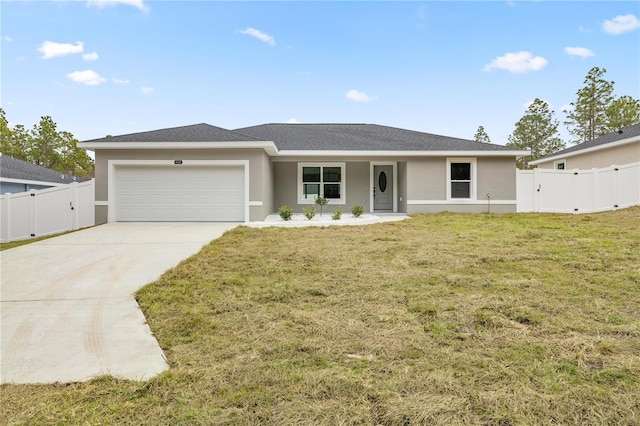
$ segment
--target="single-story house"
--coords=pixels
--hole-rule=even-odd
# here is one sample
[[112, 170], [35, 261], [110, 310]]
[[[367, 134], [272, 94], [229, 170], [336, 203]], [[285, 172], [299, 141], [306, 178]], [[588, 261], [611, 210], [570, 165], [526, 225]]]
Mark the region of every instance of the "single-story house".
[[362, 205], [367, 212], [412, 213], [446, 211], [469, 212], [516, 212], [516, 158], [530, 153], [504, 146], [372, 124], [268, 124], [229, 130], [203, 123], [199, 124], [103, 138], [80, 142], [78, 146], [95, 152], [96, 206], [96, 223], [120, 221], [261, 221], [285, 204], [298, 212], [315, 201], [315, 196], [325, 196], [329, 201], [326, 212], [340, 207], [347, 213], [355, 203]]
[[640, 162], [640, 122], [608, 134], [559, 151], [528, 163], [542, 169], [553, 169], [562, 170], [602, 168]]
[[36, 190], [69, 184], [73, 182], [80, 182], [81, 180], [74, 176], [63, 173], [40, 166], [9, 156], [0, 154], [0, 194], [11, 193], [19, 193], [31, 190]]

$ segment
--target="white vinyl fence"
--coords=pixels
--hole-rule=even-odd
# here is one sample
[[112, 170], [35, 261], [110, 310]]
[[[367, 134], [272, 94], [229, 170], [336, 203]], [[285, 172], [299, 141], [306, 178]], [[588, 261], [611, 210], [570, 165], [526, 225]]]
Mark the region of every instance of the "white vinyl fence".
[[626, 165], [587, 170], [567, 170], [539, 169], [518, 171], [517, 178], [517, 212], [581, 213], [587, 213], [611, 210], [628, 207], [640, 204], [640, 163], [631, 163]]
[[94, 202], [95, 180], [88, 181], [79, 183], [75, 182], [67, 185], [13, 194], [4, 194], [0, 196], [0, 242], [6, 242], [29, 239], [95, 225]]

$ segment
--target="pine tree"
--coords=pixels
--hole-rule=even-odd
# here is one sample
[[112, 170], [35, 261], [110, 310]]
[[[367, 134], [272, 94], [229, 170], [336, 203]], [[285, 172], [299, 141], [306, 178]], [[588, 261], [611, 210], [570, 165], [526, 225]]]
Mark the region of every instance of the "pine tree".
[[584, 81], [585, 86], [577, 92], [577, 100], [571, 103], [573, 109], [569, 111], [564, 111], [567, 115], [566, 125], [570, 134], [575, 137], [571, 143], [581, 143], [609, 133], [609, 129], [607, 111], [611, 106], [614, 99], [613, 92], [615, 82], [603, 79], [606, 69], [597, 67], [593, 67], [587, 74]]
[[477, 141], [485, 143], [491, 143], [490, 137], [489, 136], [482, 125], [480, 125], [477, 130], [474, 136], [474, 140]]
[[507, 145], [519, 149], [528, 149], [532, 152], [529, 156], [518, 159], [518, 168], [527, 168], [529, 162], [564, 148], [565, 145], [559, 136], [558, 128], [559, 122], [553, 117], [554, 112], [550, 110], [548, 104], [544, 101], [536, 98], [533, 103], [529, 106], [523, 117], [516, 123], [514, 132], [509, 136]]

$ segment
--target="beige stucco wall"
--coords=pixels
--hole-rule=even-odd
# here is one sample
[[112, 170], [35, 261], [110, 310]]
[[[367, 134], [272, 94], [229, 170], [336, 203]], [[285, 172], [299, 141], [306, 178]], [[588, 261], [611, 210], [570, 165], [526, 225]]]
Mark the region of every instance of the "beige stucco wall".
[[425, 157], [427, 158], [412, 159], [407, 161], [407, 170], [406, 174], [407, 186], [407, 200], [446, 200], [446, 159], [443, 157]]
[[[261, 210], [257, 209], [256, 216], [262, 215], [265, 216], [277, 210], [274, 206], [273, 187], [273, 169], [271, 159], [263, 150], [262, 155], [262, 200], [263, 205]], [[255, 207], [251, 207], [253, 210]]]
[[397, 164], [398, 194], [397, 193], [398, 201], [398, 212], [405, 213], [407, 212], [407, 161], [399, 161]]
[[564, 159], [566, 160], [565, 170], [580, 169], [604, 168], [614, 165], [622, 165], [631, 163], [640, 162], [640, 141], [635, 142], [602, 149], [582, 154], [577, 154], [563, 158], [559, 158], [555, 160], [543, 162], [537, 165], [538, 168], [547, 169], [554, 169], [554, 162]]
[[[330, 203], [322, 209], [326, 212], [332, 212], [340, 206], [344, 213], [348, 213], [354, 204], [362, 204], [367, 212], [369, 208], [370, 166], [369, 162], [359, 161], [347, 161], [346, 164], [345, 176], [346, 174], [346, 198], [344, 206]], [[273, 205], [276, 211], [280, 206], [285, 205], [293, 208], [294, 212], [301, 213], [306, 205], [301, 205], [297, 203], [297, 199], [298, 161], [274, 161], [273, 166], [274, 194], [274, 201]], [[335, 162], [340, 161], [333, 158], [325, 161]], [[304, 160], [308, 163], [309, 159]]]
[[489, 193], [492, 200], [516, 200], [516, 176], [517, 170], [516, 168], [514, 158], [492, 157], [477, 159], [477, 200], [486, 200]]
[[272, 166], [273, 174], [274, 198], [273, 204], [276, 211], [281, 206], [285, 205], [293, 208], [298, 212], [302, 212], [301, 207], [298, 208], [296, 196], [297, 192], [297, 162], [273, 162]]
[[[136, 150], [132, 149], [114, 150], [95, 150], [95, 175], [96, 181], [95, 198], [97, 202], [108, 202], [108, 160], [249, 160], [249, 201], [261, 201], [264, 205], [250, 207], [250, 221], [263, 220], [272, 210], [272, 195], [266, 185], [270, 185], [270, 180], [263, 177], [270, 176], [269, 158], [262, 149], [232, 149], [218, 150], [214, 149], [150, 150]], [[103, 223], [107, 221], [107, 206], [96, 206], [96, 223]]]
[[[516, 170], [514, 157], [476, 157], [477, 177], [477, 198], [471, 202], [454, 203], [447, 201], [446, 157], [428, 157], [416, 158], [405, 157], [376, 159], [376, 162], [397, 161], [397, 212], [413, 213], [445, 211], [474, 212], [487, 212], [489, 202], [487, 194], [494, 200], [508, 204], [496, 204], [490, 207], [491, 212], [515, 212], [516, 186]], [[298, 213], [306, 206], [297, 204], [297, 162], [310, 160], [296, 157], [295, 161], [273, 161], [274, 187], [274, 208], [284, 205], [290, 206]], [[347, 191], [346, 205], [342, 207], [345, 212], [349, 210], [353, 204], [358, 203], [365, 206], [366, 211], [370, 211], [370, 182], [371, 164], [370, 159], [359, 158], [352, 161], [346, 161]], [[328, 157], [318, 161], [341, 161], [334, 158]], [[408, 200], [427, 202], [424, 204], [411, 204]], [[336, 209], [329, 204], [329, 211]]]
[[[470, 157], [476, 159], [476, 175], [477, 179], [476, 188], [476, 200], [457, 202], [447, 200], [447, 158], [443, 157], [412, 159], [407, 162], [407, 197], [409, 201], [405, 211], [410, 214], [419, 213], [428, 213], [445, 211], [464, 212], [485, 212], [489, 210], [496, 213], [516, 212], [516, 170], [514, 157]], [[490, 199], [500, 204], [489, 205], [487, 194], [490, 194]]]

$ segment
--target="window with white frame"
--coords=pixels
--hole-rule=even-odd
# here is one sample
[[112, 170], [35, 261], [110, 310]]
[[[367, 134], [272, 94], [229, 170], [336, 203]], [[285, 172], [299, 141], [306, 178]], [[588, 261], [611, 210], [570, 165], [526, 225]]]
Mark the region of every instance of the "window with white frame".
[[559, 170], [565, 170], [566, 168], [566, 160], [562, 160], [558, 161], [555, 161], [554, 164], [554, 169]]
[[476, 173], [476, 158], [447, 158], [447, 200], [476, 200], [476, 188], [477, 184]]
[[345, 204], [345, 163], [298, 163], [298, 204], [314, 204], [316, 197], [323, 197], [328, 199], [330, 204]]

